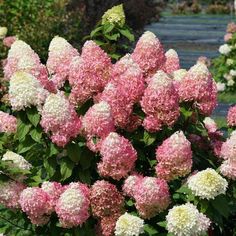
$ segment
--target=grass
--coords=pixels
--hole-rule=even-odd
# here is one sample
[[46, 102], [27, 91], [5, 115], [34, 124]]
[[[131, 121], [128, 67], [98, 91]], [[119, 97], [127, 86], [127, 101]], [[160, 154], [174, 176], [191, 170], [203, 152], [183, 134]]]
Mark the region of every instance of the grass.
[[218, 102], [232, 104], [236, 104], [236, 93], [232, 93], [228, 92], [229, 93], [219, 93], [218, 96]]

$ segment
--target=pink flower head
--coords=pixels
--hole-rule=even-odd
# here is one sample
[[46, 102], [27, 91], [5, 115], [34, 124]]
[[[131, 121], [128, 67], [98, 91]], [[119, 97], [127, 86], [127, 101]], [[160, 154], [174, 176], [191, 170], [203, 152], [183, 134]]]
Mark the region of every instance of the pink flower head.
[[177, 52], [173, 49], [169, 49], [165, 54], [166, 60], [165, 64], [164, 64], [162, 69], [166, 72], [166, 73], [171, 74], [175, 71], [180, 69], [180, 63], [179, 58]]
[[142, 71], [138, 65], [133, 61], [132, 57], [128, 54], [127, 54], [118, 61], [113, 67], [111, 79], [111, 83], [115, 85], [118, 89], [119, 91], [122, 90], [125, 97], [130, 99], [130, 102], [135, 102], [139, 101], [144, 91], [144, 80]]
[[84, 45], [82, 49], [82, 53], [80, 58], [75, 58], [72, 63], [70, 71], [69, 82], [72, 87], [72, 91], [70, 95], [70, 100], [76, 105], [80, 105], [90, 98], [103, 90], [110, 77], [112, 66], [111, 60], [107, 54], [93, 41], [87, 41]]
[[21, 192], [26, 188], [25, 185], [19, 182], [13, 181], [8, 181], [6, 182], [2, 182], [0, 186], [1, 191], [0, 192], [0, 204], [1, 204], [8, 208], [20, 208], [19, 201], [18, 203], [20, 196]]
[[208, 58], [204, 56], [201, 56], [197, 59], [197, 63], [202, 63], [206, 65], [208, 67], [210, 67], [211, 63], [211, 60]]
[[137, 158], [137, 153], [135, 149], [133, 147], [129, 140], [121, 136], [114, 132], [111, 132], [102, 142], [101, 146], [100, 151], [102, 158], [101, 162], [98, 165], [98, 171], [101, 176], [106, 177], [110, 177], [116, 180], [120, 180], [122, 178], [127, 176], [128, 174], [134, 167], [135, 162]]
[[135, 205], [138, 211], [142, 218], [147, 219], [149, 219], [155, 216], [159, 213], [166, 209], [170, 203], [170, 198], [169, 189], [167, 184], [165, 180], [160, 179], [153, 177], [144, 177], [144, 178], [140, 180], [136, 188], [135, 189], [134, 198], [136, 202]]
[[3, 40], [3, 45], [10, 48], [13, 43], [17, 40], [17, 37], [15, 36], [7, 36], [9, 37], [5, 37]]
[[117, 214], [122, 214], [124, 205], [124, 198], [121, 193], [117, 190], [116, 186], [106, 181], [102, 180], [100, 181], [96, 181], [93, 185], [91, 189], [91, 203], [92, 213], [94, 217], [101, 218], [108, 217]]
[[10, 115], [7, 113], [0, 111], [0, 133], [2, 132], [11, 133], [15, 133], [17, 129], [17, 120], [14, 116]]
[[232, 33], [228, 33], [224, 35], [224, 41], [227, 42], [232, 39], [233, 35]]
[[81, 128], [81, 121], [73, 107], [69, 102], [62, 92], [58, 92], [57, 94], [50, 94], [47, 98], [43, 107], [42, 112], [41, 111], [42, 116], [40, 124], [44, 128], [45, 132], [51, 132], [52, 134], [51, 138], [53, 142], [62, 147], [66, 145], [71, 139], [76, 137], [79, 133]]
[[133, 53], [131, 54], [132, 58], [140, 67], [143, 71], [143, 72], [146, 77], [151, 76], [165, 63], [165, 59], [164, 51], [163, 47], [158, 39], [152, 32], [146, 31], [140, 38], [137, 43]]
[[89, 188], [84, 184], [77, 182], [75, 183], [70, 183], [68, 187], [66, 189], [61, 195], [57, 202], [55, 209], [61, 223], [62, 227], [66, 228], [70, 228], [79, 226], [83, 224], [89, 217], [90, 192]]
[[33, 224], [40, 225], [46, 224], [49, 219], [47, 215], [51, 212], [51, 208], [49, 200], [49, 195], [39, 187], [28, 187], [21, 192], [19, 201], [22, 211], [26, 213]]
[[141, 101], [142, 110], [146, 113], [146, 117], [144, 120], [144, 126], [148, 131], [153, 132], [160, 130], [164, 125], [171, 126], [176, 122], [179, 116], [179, 99], [172, 80], [162, 71], [158, 71], [151, 79], [144, 93], [144, 95]]
[[220, 171], [222, 174], [223, 175], [229, 178], [230, 179], [235, 180], [236, 178], [236, 161], [234, 160], [231, 161], [230, 159], [228, 160], [223, 161], [223, 162], [220, 167]]
[[209, 134], [210, 133], [214, 133], [216, 132], [218, 128], [216, 123], [212, 118], [208, 117], [206, 117], [203, 121], [204, 124]]
[[14, 73], [18, 71], [23, 71], [31, 74], [37, 78], [39, 69], [41, 63], [40, 62], [39, 56], [35, 53], [31, 47], [23, 41], [19, 40], [16, 40], [11, 46], [10, 50], [9, 50], [6, 64], [4, 67], [4, 77], [9, 80]]
[[133, 174], [129, 176], [128, 177], [124, 182], [123, 188], [122, 189], [125, 195], [129, 196], [130, 197], [134, 198], [134, 196], [136, 189], [137, 185], [142, 178], [143, 180], [143, 176], [138, 174]]
[[227, 26], [227, 33], [235, 33], [236, 31], [236, 24], [234, 22], [230, 22]]
[[83, 130], [86, 136], [91, 137], [98, 137], [103, 138], [107, 136], [110, 132], [114, 131], [114, 122], [112, 116], [110, 107], [108, 103], [104, 102], [100, 102], [100, 103], [95, 104], [87, 111], [82, 120], [82, 124]]
[[50, 208], [51, 208], [53, 212], [56, 204], [56, 203], [60, 196], [63, 192], [65, 190], [63, 186], [59, 183], [55, 182], [51, 182], [45, 181], [47, 182], [43, 182], [41, 187], [43, 191], [45, 191], [49, 196], [49, 200]]
[[130, 120], [133, 108], [133, 102], [131, 102], [129, 97], [127, 95], [126, 91], [120, 87], [116, 87], [113, 83], [108, 83], [105, 88], [100, 97], [100, 101], [104, 101], [108, 103], [110, 105], [112, 114], [115, 124], [117, 127], [126, 128]]
[[180, 82], [178, 87], [178, 91], [180, 98], [181, 101], [193, 102], [194, 106], [198, 108], [201, 114], [206, 115], [210, 115], [216, 106], [217, 102], [217, 93], [216, 84], [213, 80], [211, 75], [206, 65], [202, 63], [197, 63], [197, 64], [190, 68], [186, 75]]
[[176, 132], [162, 143], [161, 146], [158, 147], [156, 151], [156, 156], [158, 163], [156, 167], [156, 172], [158, 177], [164, 179], [168, 181], [175, 179], [179, 177], [183, 177], [191, 172], [192, 164], [192, 157], [191, 144], [186, 138], [183, 132], [181, 131], [177, 131], [179, 132]]
[[228, 111], [227, 118], [227, 122], [228, 126], [233, 127], [235, 127], [236, 125], [236, 105], [231, 107], [230, 107]]
[[79, 56], [77, 49], [73, 48], [71, 44], [67, 42], [64, 38], [57, 36], [55, 37], [54, 37], [50, 43], [49, 48], [49, 53], [47, 63], [47, 67], [54, 83], [55, 83], [58, 88], [62, 87], [69, 74], [70, 66], [71, 61], [74, 57]]

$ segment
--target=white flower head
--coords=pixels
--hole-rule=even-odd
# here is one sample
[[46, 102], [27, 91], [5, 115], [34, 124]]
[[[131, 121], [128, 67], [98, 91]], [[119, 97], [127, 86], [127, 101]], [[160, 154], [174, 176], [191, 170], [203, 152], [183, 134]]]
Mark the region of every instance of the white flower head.
[[217, 91], [222, 92], [225, 90], [225, 83], [218, 82], [216, 83], [217, 89]]
[[166, 216], [167, 222], [167, 229], [169, 233], [171, 233], [176, 236], [199, 236], [206, 232], [210, 225], [210, 220], [203, 214], [199, 212], [197, 208], [193, 204], [189, 203], [186, 203], [186, 204], [178, 206], [174, 206], [171, 210], [170, 208], [168, 215]]
[[144, 220], [136, 216], [134, 216], [126, 212], [126, 213], [120, 216], [116, 223], [115, 230], [115, 235], [118, 236], [138, 236], [144, 232]]
[[234, 77], [236, 76], [236, 70], [231, 69], [230, 71], [230, 75]]
[[230, 79], [229, 81], [228, 79], [227, 86], [229, 86], [230, 87], [234, 85], [235, 83], [236, 82], [232, 79]]
[[226, 60], [226, 64], [230, 66], [231, 65], [233, 65], [234, 61], [233, 59], [229, 58]]
[[213, 169], [209, 168], [206, 168], [208, 169], [199, 172], [189, 177], [188, 181], [187, 182], [188, 188], [192, 191], [195, 196], [197, 196], [202, 199], [208, 199], [206, 200], [212, 199], [221, 194], [225, 194], [226, 190], [227, 190], [228, 184], [226, 180]]
[[6, 35], [8, 30], [7, 27], [0, 27], [0, 39], [6, 38], [5, 37]]
[[223, 44], [225, 45], [221, 45], [219, 48], [219, 52], [224, 55], [228, 55], [231, 51], [231, 47], [227, 44]]

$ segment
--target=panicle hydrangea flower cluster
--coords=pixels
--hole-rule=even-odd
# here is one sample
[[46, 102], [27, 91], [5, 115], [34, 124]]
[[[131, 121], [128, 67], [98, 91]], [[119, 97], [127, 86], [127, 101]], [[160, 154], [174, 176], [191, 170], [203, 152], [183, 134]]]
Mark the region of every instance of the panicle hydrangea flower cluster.
[[234, 22], [230, 22], [227, 26], [227, 33], [235, 33], [236, 31], [236, 24]]
[[181, 102], [193, 102], [194, 106], [199, 109], [200, 113], [204, 115], [210, 115], [215, 107], [216, 107], [217, 97], [216, 99], [217, 92], [216, 85], [212, 78], [207, 66], [202, 63], [197, 63], [197, 64], [190, 68], [190, 69], [178, 85], [178, 91], [180, 98]]
[[221, 150], [221, 156], [224, 160], [221, 166], [220, 165], [220, 170], [223, 175], [231, 179], [235, 180], [236, 178], [236, 132], [234, 131], [228, 139], [223, 144]]
[[236, 106], [232, 106], [231, 108], [230, 106], [227, 116], [227, 122], [228, 126], [233, 127], [235, 127], [236, 125]]
[[70, 101], [75, 105], [81, 105], [90, 98], [103, 90], [110, 77], [112, 66], [111, 60], [107, 54], [93, 41], [87, 41], [84, 45], [82, 49], [81, 57], [79, 59], [78, 57], [73, 60], [70, 70], [69, 82], [72, 87], [72, 90], [70, 96]]
[[11, 47], [13, 43], [17, 40], [17, 37], [15, 36], [7, 36], [9, 37], [5, 37], [3, 40], [3, 45], [9, 48]]
[[205, 118], [204, 118], [203, 122], [206, 128], [209, 133], [214, 133], [216, 132], [218, 128], [216, 123], [212, 118], [208, 117], [207, 117]]
[[168, 185], [165, 180], [156, 178], [154, 177], [145, 177], [141, 179], [140, 180], [135, 188], [134, 193], [135, 205], [141, 217], [145, 219], [149, 219], [155, 216], [159, 213], [166, 209], [169, 206], [170, 202], [170, 198], [169, 189]]
[[71, 138], [75, 138], [79, 134], [81, 127], [81, 120], [78, 116], [74, 108], [69, 102], [68, 100], [62, 92], [58, 92], [57, 94], [50, 94], [47, 98], [43, 106], [41, 114], [42, 116], [40, 124], [44, 128], [45, 132], [52, 132], [51, 138], [52, 142], [56, 143], [59, 146], [65, 146], [69, 142]]
[[39, 187], [27, 187], [21, 192], [19, 201], [22, 211], [25, 212], [33, 224], [40, 225], [46, 224], [49, 220], [49, 213], [51, 212], [51, 208], [49, 200], [49, 195]]
[[52, 77], [51, 79], [58, 88], [62, 86], [69, 75], [70, 67], [71, 61], [72, 63], [73, 58], [79, 56], [79, 55], [78, 51], [74, 48], [73, 48], [71, 44], [67, 42], [64, 38], [57, 36], [55, 36], [50, 43], [49, 47], [49, 51], [47, 63], [46, 64], [49, 72]]
[[158, 71], [150, 80], [148, 86], [145, 90], [141, 102], [141, 106], [146, 115], [143, 124], [146, 129], [151, 132], [155, 132], [160, 130], [163, 126], [167, 125], [168, 126], [172, 126], [177, 120], [179, 116], [179, 98], [174, 86], [173, 81], [162, 71]]
[[143, 220], [136, 216], [134, 216], [126, 212], [125, 214], [121, 215], [118, 219], [116, 223], [115, 230], [115, 236], [138, 236], [143, 233], [144, 233], [144, 220]]
[[178, 131], [171, 136], [167, 139], [157, 148], [156, 152], [156, 156], [158, 163], [156, 167], [156, 172], [158, 177], [162, 178], [168, 181], [172, 180], [176, 178], [185, 176], [191, 172], [192, 164], [192, 157], [191, 144], [186, 138], [183, 132], [182, 131]]
[[102, 180], [101, 181], [97, 181], [92, 185], [91, 192], [91, 205], [92, 213], [94, 217], [98, 218], [99, 222], [98, 228], [102, 235], [107, 236], [109, 236], [113, 234], [115, 229], [116, 222], [120, 215], [122, 215], [123, 211], [124, 203], [124, 198], [121, 193], [117, 190], [116, 186], [106, 181]]
[[162, 70], [169, 74], [171, 74], [176, 71], [180, 69], [180, 63], [179, 58], [177, 52], [173, 49], [169, 49], [165, 54], [166, 60], [164, 65], [163, 66]]
[[36, 77], [38, 76], [39, 69], [41, 64], [38, 56], [28, 44], [21, 40], [16, 40], [11, 46], [11, 47], [8, 53], [7, 62], [5, 66], [4, 67], [4, 74], [5, 78], [9, 80], [13, 75], [15, 72], [19, 71], [23, 71], [31, 74]]
[[59, 218], [60, 224], [61, 222], [62, 227], [67, 228], [71, 228], [76, 226], [81, 225], [89, 218], [90, 193], [90, 191], [88, 187], [84, 184], [77, 182], [75, 183], [71, 183], [67, 186], [65, 190], [60, 196], [58, 200], [56, 205], [55, 210]]
[[133, 173], [133, 174], [127, 177], [124, 182], [123, 189], [122, 189], [125, 195], [129, 196], [130, 197], [134, 197], [135, 191], [135, 189], [137, 185], [143, 178], [143, 176], [139, 174], [135, 173]]
[[9, 181], [3, 182], [1, 182], [0, 187], [1, 191], [0, 192], [0, 204], [1, 204], [8, 208], [20, 208], [19, 200], [21, 192], [27, 187], [22, 183], [10, 180]]
[[0, 111], [0, 133], [2, 132], [11, 133], [15, 133], [17, 130], [17, 120], [14, 116], [9, 114], [2, 111]]
[[143, 71], [145, 77], [149, 77], [153, 75], [165, 62], [166, 58], [165, 57], [164, 50], [162, 45], [158, 39], [152, 32], [148, 31], [146, 31], [139, 39], [137, 43], [133, 53], [131, 54], [132, 58], [140, 67]]
[[122, 178], [126, 177], [128, 174], [134, 167], [135, 162], [137, 158], [137, 153], [135, 149], [133, 147], [129, 140], [121, 136], [114, 132], [112, 132], [102, 141], [100, 149], [100, 153], [102, 157], [101, 161], [98, 165], [98, 173], [103, 177], [110, 177], [116, 180], [120, 180]]
[[174, 206], [171, 210], [170, 208], [168, 215], [166, 216], [167, 224], [167, 229], [169, 233], [171, 233], [176, 236], [199, 236], [207, 232], [208, 229], [211, 223], [209, 219], [203, 214], [199, 212], [197, 208], [193, 204], [189, 203], [188, 203], [178, 206]]
[[187, 184], [188, 188], [192, 191], [195, 196], [197, 196], [202, 199], [208, 199], [206, 200], [212, 199], [221, 194], [225, 194], [228, 184], [226, 180], [217, 173], [214, 169], [208, 168], [207, 169], [199, 172], [189, 177]]
[[13, 110], [23, 110], [28, 107], [35, 106], [40, 107], [41, 105], [45, 100], [48, 93], [41, 85], [39, 81], [32, 75], [28, 73], [20, 71], [19, 71], [14, 74], [13, 75], [10, 80], [9, 91], [9, 99]]

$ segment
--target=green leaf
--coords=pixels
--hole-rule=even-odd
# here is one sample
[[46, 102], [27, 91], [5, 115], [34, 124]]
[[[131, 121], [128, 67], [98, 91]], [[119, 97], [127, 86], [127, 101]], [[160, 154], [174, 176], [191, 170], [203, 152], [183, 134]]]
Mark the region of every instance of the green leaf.
[[148, 146], [154, 143], [156, 139], [156, 134], [149, 133], [146, 131], [144, 131], [144, 133], [143, 140], [146, 145], [147, 146]]
[[67, 145], [67, 152], [69, 157], [73, 162], [77, 163], [79, 162], [82, 151], [82, 149], [78, 144], [70, 143], [71, 144]]
[[153, 235], [151, 236], [158, 235], [158, 231], [153, 227], [151, 225], [145, 224], [144, 226], [144, 230], [147, 234], [148, 232], [148, 235]]
[[34, 126], [36, 127], [38, 124], [40, 120], [40, 116], [36, 109], [32, 109], [34, 108], [27, 110], [27, 116], [29, 120], [33, 125]]
[[113, 30], [115, 26], [112, 24], [105, 24], [103, 27], [103, 34], [105, 34], [109, 33]]
[[228, 218], [230, 213], [229, 201], [227, 200], [226, 196], [222, 195], [217, 196], [212, 202], [211, 200], [211, 205], [218, 211], [220, 215], [222, 215], [226, 218]]
[[128, 199], [130, 200], [126, 201], [126, 204], [129, 206], [133, 206], [134, 204], [133, 200], [132, 199]]
[[52, 143], [50, 143], [49, 150], [49, 157], [50, 157], [59, 153], [59, 152], [56, 146]]
[[87, 184], [91, 184], [91, 175], [89, 171], [87, 170], [82, 170], [84, 171], [80, 171], [79, 174], [80, 181]]
[[32, 131], [31, 129], [30, 135], [33, 140], [39, 143], [41, 141], [42, 133], [39, 129], [33, 129]]
[[190, 194], [192, 193], [190, 189], [185, 185], [184, 185], [175, 192], [179, 193]]
[[62, 181], [65, 180], [71, 176], [74, 165], [74, 163], [70, 160], [67, 158], [65, 158], [61, 160], [60, 171], [61, 175], [61, 179]]
[[180, 110], [183, 115], [184, 115], [185, 119], [186, 119], [190, 117], [191, 117], [191, 116], [193, 112], [194, 111], [189, 111], [187, 110], [183, 107], [181, 107]]
[[25, 136], [29, 133], [31, 126], [31, 124], [26, 124], [20, 121], [18, 124], [17, 131], [17, 138], [18, 138], [20, 142], [24, 140]]
[[97, 35], [98, 32], [102, 30], [103, 26], [100, 26], [91, 31], [90, 36], [92, 38]]
[[131, 41], [134, 41], [134, 35], [127, 29], [119, 29], [119, 31], [120, 33]]
[[85, 170], [89, 168], [91, 166], [91, 162], [94, 157], [93, 151], [92, 153], [88, 148], [84, 147], [82, 151], [80, 159], [80, 163], [82, 167], [83, 170]]
[[161, 221], [163, 222], [158, 222], [157, 225], [159, 225], [161, 227], [166, 228], [167, 222], [165, 221]]
[[103, 35], [108, 39], [113, 41], [117, 41], [117, 40], [120, 36], [120, 34], [118, 33], [110, 35], [108, 34]]
[[55, 157], [50, 157], [52, 158], [44, 159], [44, 163], [43, 163], [46, 170], [50, 178], [51, 177], [54, 175], [54, 174], [56, 170], [57, 162]]

